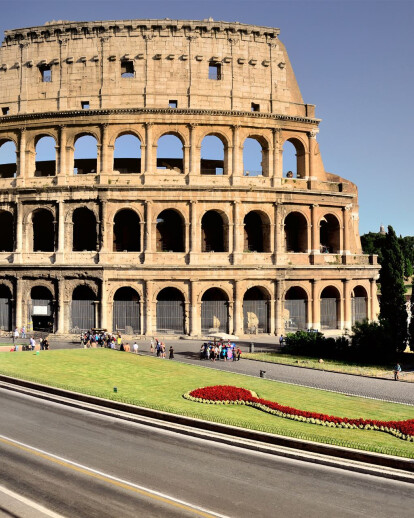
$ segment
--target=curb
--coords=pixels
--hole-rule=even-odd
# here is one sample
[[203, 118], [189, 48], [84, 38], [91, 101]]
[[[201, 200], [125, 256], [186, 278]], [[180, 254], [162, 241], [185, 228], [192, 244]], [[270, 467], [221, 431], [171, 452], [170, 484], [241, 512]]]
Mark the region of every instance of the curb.
[[[117, 417], [131, 421], [145, 419], [144, 424], [183, 433], [197, 437], [204, 432], [208, 432], [210, 440], [218, 440], [210, 437], [210, 433], [219, 434], [227, 442], [234, 445], [235, 440], [242, 441], [236, 445], [244, 448], [275, 454], [274, 447], [281, 448], [285, 451], [275, 453], [288, 457], [341, 468], [414, 483], [414, 460], [335, 446], [261, 432], [169, 413], [70, 391], [10, 377], [0, 374], [0, 382], [10, 385], [3, 387], [11, 390], [28, 389], [39, 393], [25, 392], [32, 396], [103, 414], [112, 414], [113, 411], [125, 413]], [[339, 463], [345, 461], [353, 463], [349, 465]], [[186, 428], [186, 430], [177, 430], [177, 426]], [[306, 454], [313, 454], [312, 458], [306, 458]], [[96, 408], [87, 408], [91, 404]], [[147, 422], [153, 419], [157, 422]], [[64, 398], [58, 400], [53, 397]]]

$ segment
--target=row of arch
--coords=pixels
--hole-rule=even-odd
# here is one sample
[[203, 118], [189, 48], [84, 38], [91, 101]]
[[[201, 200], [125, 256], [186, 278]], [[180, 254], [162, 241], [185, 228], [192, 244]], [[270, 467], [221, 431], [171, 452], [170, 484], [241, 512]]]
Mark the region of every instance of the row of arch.
[[[138, 293], [134, 288], [126, 286], [118, 289], [114, 294], [112, 302], [112, 331], [143, 334], [142, 310], [143, 304]], [[156, 331], [162, 333], [174, 332], [180, 334], [186, 334], [186, 320], [185, 297], [183, 292], [174, 287], [167, 287], [160, 290], [156, 297]], [[230, 301], [227, 293], [222, 288], [212, 287], [205, 290], [201, 297], [201, 334], [213, 332], [229, 332], [229, 311]], [[271, 313], [270, 308], [270, 294], [263, 287], [255, 286], [246, 290], [243, 296], [243, 329], [245, 333], [269, 333]], [[88, 285], [80, 285], [75, 287], [72, 293], [70, 311], [70, 333], [98, 327], [99, 321], [98, 305], [99, 301], [94, 291]], [[32, 323], [33, 330], [45, 330], [52, 332], [56, 329], [57, 307], [50, 290], [43, 286], [36, 286], [31, 289], [28, 303], [27, 320]], [[294, 286], [288, 289], [285, 294], [283, 308], [284, 328], [288, 331], [306, 329], [309, 325], [308, 307], [309, 303], [308, 295], [303, 288]], [[336, 286], [327, 286], [320, 292], [320, 329], [337, 329], [341, 327], [341, 296]], [[0, 329], [10, 331], [13, 323], [13, 299], [10, 287], [0, 283]], [[368, 295], [364, 287], [358, 285], [353, 290], [351, 295], [352, 323], [368, 319]]]
[[[117, 252], [142, 252], [141, 231], [142, 222], [139, 215], [133, 209], [120, 209], [115, 215], [112, 221], [113, 231], [112, 251]], [[156, 216], [156, 251], [185, 252], [185, 218], [177, 209], [165, 209]], [[207, 210], [201, 218], [201, 252], [229, 252], [229, 222], [225, 213], [218, 210]], [[99, 227], [95, 212], [85, 207], [78, 207], [72, 213], [72, 251], [96, 251], [99, 247]], [[248, 252], [271, 253], [270, 229], [270, 220], [266, 213], [252, 210], [245, 215], [243, 221], [243, 251]], [[56, 222], [51, 210], [44, 208], [37, 208], [31, 215], [32, 250], [36, 252], [52, 252], [56, 250]], [[308, 222], [301, 212], [290, 212], [284, 220], [285, 242], [285, 251], [290, 252], [308, 252]], [[340, 252], [340, 222], [334, 214], [326, 214], [320, 218], [319, 226], [320, 248], [322, 252], [336, 253]], [[15, 225], [13, 213], [3, 210], [0, 214], [0, 227], [2, 231], [0, 238], [0, 251], [12, 253], [15, 249]]]
[[[224, 135], [217, 133], [210, 133], [203, 137], [198, 147], [200, 174], [207, 175], [229, 175], [228, 151], [230, 143]], [[141, 139], [136, 133], [121, 133], [113, 143], [113, 170], [123, 174], [141, 173]], [[177, 132], [161, 135], [154, 146], [157, 148], [156, 165], [157, 170], [172, 170], [180, 173], [184, 172], [184, 138]], [[263, 136], [246, 137], [242, 144], [243, 154], [243, 172], [245, 176], [269, 176], [268, 158], [269, 144]], [[55, 176], [57, 171], [57, 153], [58, 147], [55, 137], [45, 134], [39, 134], [34, 137], [33, 146], [33, 176]], [[98, 141], [95, 135], [81, 133], [74, 138], [73, 174], [97, 174]], [[299, 138], [290, 138], [283, 143], [283, 163], [284, 177], [305, 177], [305, 146]], [[10, 138], [0, 139], [0, 178], [13, 177], [17, 175], [16, 143]]]

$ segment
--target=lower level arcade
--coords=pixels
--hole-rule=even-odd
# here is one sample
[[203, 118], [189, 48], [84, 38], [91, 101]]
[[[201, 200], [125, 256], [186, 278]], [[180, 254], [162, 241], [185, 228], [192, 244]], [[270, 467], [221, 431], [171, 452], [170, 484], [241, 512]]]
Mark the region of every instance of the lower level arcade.
[[253, 334], [278, 334], [303, 329], [332, 330], [341, 332], [351, 329], [354, 322], [377, 319], [377, 296], [375, 279], [365, 278], [359, 279], [261, 280], [199, 280], [179, 281], [153, 280], [133, 281], [107, 280], [88, 278], [38, 279], [24, 278], [0, 279], [0, 330], [9, 332], [14, 328], [63, 334], [76, 333], [93, 328], [138, 335], [169, 334], [199, 336], [215, 332], [224, 332], [238, 335]]

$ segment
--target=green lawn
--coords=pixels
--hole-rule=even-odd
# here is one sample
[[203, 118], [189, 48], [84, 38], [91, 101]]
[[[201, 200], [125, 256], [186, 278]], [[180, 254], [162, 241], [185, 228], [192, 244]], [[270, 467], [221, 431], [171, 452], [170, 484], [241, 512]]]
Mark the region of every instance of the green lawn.
[[[220, 384], [234, 385], [255, 391], [261, 397], [301, 409], [339, 416], [371, 418], [385, 420], [414, 419], [414, 408], [409, 406], [382, 402], [285, 384], [263, 379], [234, 374], [145, 356], [141, 356], [104, 349], [41, 351], [38, 355], [31, 352], [6, 353], [0, 354], [0, 373], [76, 391], [184, 415], [285, 435], [321, 442], [414, 458], [414, 443], [410, 443], [381, 432], [330, 428], [288, 420], [267, 414], [251, 407], [226, 405], [209, 405], [183, 400], [183, 393], [199, 387]], [[117, 393], [112, 392], [114, 387], [118, 389]]]
[[[378, 377], [382, 378], [393, 379], [393, 365], [385, 366], [364, 364], [360, 364], [337, 360], [323, 360], [323, 363], [319, 363], [319, 359], [317, 358], [295, 355], [273, 352], [259, 352], [257, 353], [243, 353], [243, 358], [248, 359], [257, 360], [286, 365], [291, 365], [329, 371], [360, 375], [372, 377]], [[414, 382], [414, 374], [402, 371], [401, 378], [406, 381]]]

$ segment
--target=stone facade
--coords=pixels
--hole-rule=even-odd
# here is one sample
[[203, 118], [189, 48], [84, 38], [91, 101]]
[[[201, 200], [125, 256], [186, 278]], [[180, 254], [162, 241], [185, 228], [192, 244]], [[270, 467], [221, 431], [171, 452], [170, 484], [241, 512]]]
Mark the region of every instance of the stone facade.
[[[263, 332], [277, 335], [290, 328], [349, 329], [355, 319], [377, 317], [376, 279], [378, 275], [377, 257], [362, 255], [359, 236], [357, 189], [353, 183], [325, 171], [316, 138], [319, 123], [313, 106], [304, 103], [278, 29], [209, 21], [126, 20], [113, 22], [53, 22], [42, 27], [7, 31], [0, 52], [0, 156], [3, 146], [15, 146], [16, 163], [0, 163], [0, 319], [3, 329], [34, 323], [34, 328], [49, 326], [57, 333], [75, 332], [88, 326], [127, 329], [146, 335], [172, 332], [196, 336], [217, 330], [238, 334]], [[129, 134], [139, 138], [140, 158], [114, 159], [117, 138]], [[247, 138], [261, 144], [261, 170], [251, 174], [243, 167], [243, 150]], [[180, 158], [158, 157], [159, 138], [172, 134], [180, 140]], [[218, 137], [224, 157], [204, 161], [201, 150], [205, 136]], [[54, 138], [55, 161], [36, 161], [37, 144], [44, 137]], [[297, 158], [296, 174], [283, 172], [283, 145], [287, 140], [295, 146]], [[84, 136], [93, 137], [95, 155], [88, 159], [76, 158], [77, 141]]]

